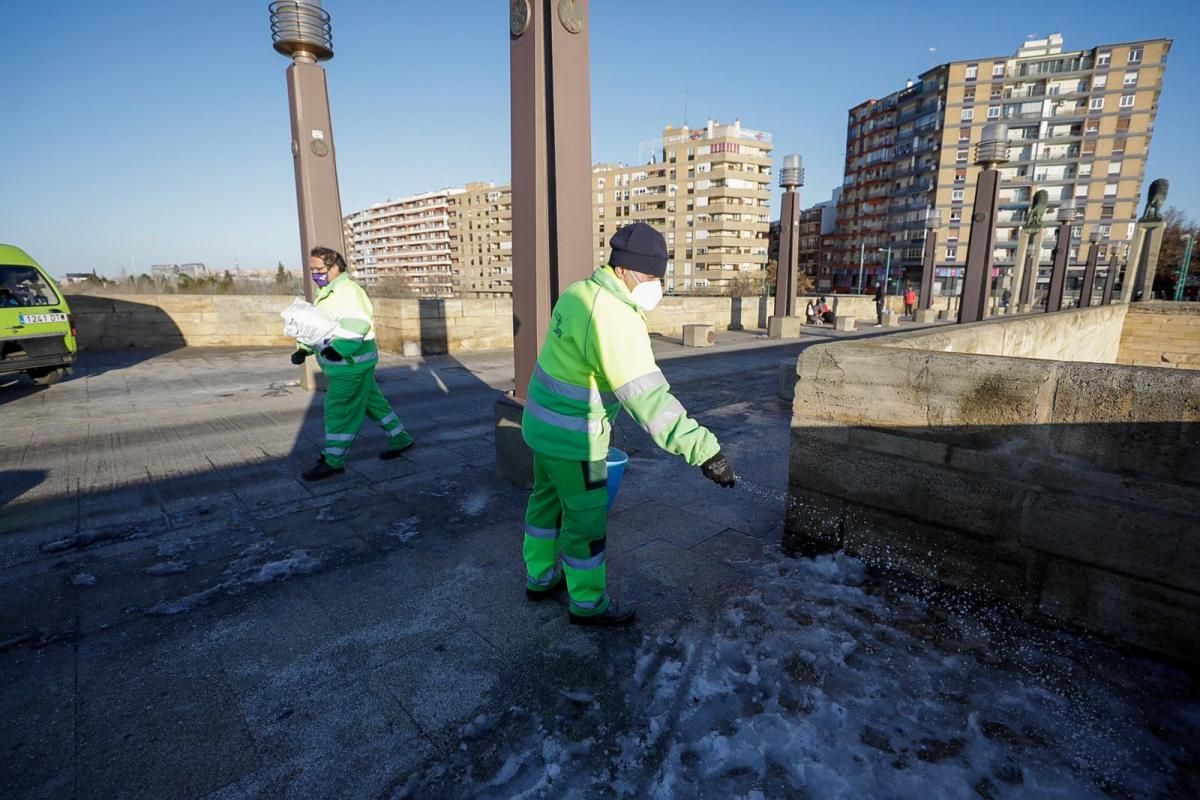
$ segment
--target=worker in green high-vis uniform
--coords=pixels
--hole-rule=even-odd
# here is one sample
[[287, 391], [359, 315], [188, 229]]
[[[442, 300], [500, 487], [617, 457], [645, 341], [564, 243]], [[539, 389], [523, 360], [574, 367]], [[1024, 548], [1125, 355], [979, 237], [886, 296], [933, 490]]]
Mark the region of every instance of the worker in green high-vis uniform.
[[347, 454], [358, 433], [365, 415], [380, 426], [388, 436], [388, 448], [379, 455], [381, 459], [396, 458], [414, 443], [381, 391], [375, 379], [375, 369], [378, 358], [371, 303], [364, 290], [349, 278], [343, 255], [329, 248], [317, 247], [311, 251], [310, 266], [313, 281], [320, 289], [314, 301], [315, 306], [338, 323], [331, 337], [317, 349], [300, 343], [291, 358], [293, 364], [302, 364], [307, 356], [314, 353], [328, 383], [324, 404], [324, 447], [316, 465], [301, 475], [307, 481], [321, 480], [343, 472]]
[[570, 598], [569, 619], [574, 624], [614, 626], [633, 622], [634, 608], [611, 599], [606, 591], [607, 457], [612, 423], [621, 406], [651, 436], [656, 445], [698, 467], [706, 477], [723, 486], [732, 488], [736, 478], [714, 435], [691, 418], [673, 395], [653, 356], [644, 314], [660, 302], [668, 257], [664, 237], [643, 222], [622, 227], [611, 239], [609, 263], [566, 289], [553, 308], [549, 329], [530, 382], [522, 422], [523, 438], [534, 452], [534, 489], [527, 506], [523, 552], [527, 570], [526, 593], [530, 600], [541, 600], [567, 589]]

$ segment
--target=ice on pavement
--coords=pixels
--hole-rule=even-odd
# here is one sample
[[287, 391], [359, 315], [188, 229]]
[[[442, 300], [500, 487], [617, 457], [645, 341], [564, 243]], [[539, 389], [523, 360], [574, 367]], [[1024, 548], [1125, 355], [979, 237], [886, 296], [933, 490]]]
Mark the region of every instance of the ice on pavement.
[[[220, 580], [201, 590], [173, 599], [162, 600], [146, 609], [146, 613], [155, 616], [172, 616], [189, 612], [211, 601], [222, 593], [235, 594], [242, 592], [250, 585], [261, 585], [315, 572], [321, 565], [321, 561], [302, 549], [291, 550], [285, 557], [271, 559], [270, 554], [274, 540], [264, 540], [250, 545], [242, 550], [223, 572]], [[179, 562], [164, 562], [151, 567], [148, 572], [157, 568], [164, 570], [153, 574], [172, 574], [167, 566]]]
[[[597, 796], [668, 798], [967, 798], [1194, 797], [1199, 773], [1200, 709], [1195, 681], [1183, 672], [1080, 636], [1035, 625], [956, 593], [871, 574], [860, 560], [840, 554], [810, 559], [774, 557], [762, 565], [751, 590], [682, 626], [628, 638], [628, 670], [575, 670], [577, 686], [546, 688], [544, 675], [532, 677], [531, 701], [477, 717], [460, 731], [465, 744], [448, 759], [439, 756], [395, 788], [392, 797], [583, 798]], [[572, 657], [562, 650], [549, 663]], [[620, 648], [614, 637], [602, 646]]]

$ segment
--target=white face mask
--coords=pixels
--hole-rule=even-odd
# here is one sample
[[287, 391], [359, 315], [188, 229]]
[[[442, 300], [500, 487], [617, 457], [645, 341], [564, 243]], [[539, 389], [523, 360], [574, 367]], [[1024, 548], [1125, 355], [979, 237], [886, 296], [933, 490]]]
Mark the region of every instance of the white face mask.
[[631, 291], [631, 296], [634, 302], [641, 308], [646, 311], [652, 310], [658, 305], [662, 298], [662, 287], [659, 280], [654, 278], [644, 281], [639, 281]]

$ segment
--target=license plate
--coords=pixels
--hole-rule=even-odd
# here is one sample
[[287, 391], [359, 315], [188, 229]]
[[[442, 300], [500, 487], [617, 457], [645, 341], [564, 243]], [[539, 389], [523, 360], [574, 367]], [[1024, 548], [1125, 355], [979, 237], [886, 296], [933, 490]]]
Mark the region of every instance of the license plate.
[[35, 324], [42, 323], [67, 322], [67, 315], [60, 313], [52, 313], [50, 314], [23, 314], [19, 315], [19, 320], [20, 324]]

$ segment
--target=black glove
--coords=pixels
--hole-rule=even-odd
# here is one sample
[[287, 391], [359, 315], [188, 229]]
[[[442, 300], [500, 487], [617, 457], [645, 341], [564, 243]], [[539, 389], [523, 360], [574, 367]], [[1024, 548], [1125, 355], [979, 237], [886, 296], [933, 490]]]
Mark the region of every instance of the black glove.
[[700, 466], [705, 477], [726, 488], [730, 488], [735, 485], [736, 479], [732, 468], [724, 456], [719, 452]]
[[342, 361], [343, 357], [334, 349], [330, 346], [326, 346], [321, 352], [321, 354], [327, 361], [337, 362]]
[[295, 365], [302, 365], [307, 357], [308, 354], [304, 350], [296, 349], [291, 356], [291, 363]]

